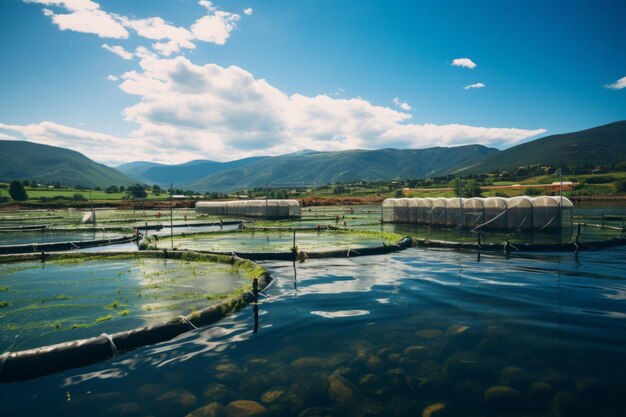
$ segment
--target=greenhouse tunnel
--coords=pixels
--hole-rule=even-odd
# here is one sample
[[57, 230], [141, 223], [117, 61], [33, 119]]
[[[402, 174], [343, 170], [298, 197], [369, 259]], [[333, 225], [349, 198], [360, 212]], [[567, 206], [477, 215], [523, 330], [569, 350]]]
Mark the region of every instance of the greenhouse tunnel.
[[263, 218], [272, 220], [293, 219], [299, 219], [301, 215], [300, 206], [298, 200], [240, 200], [238, 201], [212, 202], [198, 202], [195, 207], [198, 213], [216, 216], [231, 217], [240, 217], [238, 216], [248, 217]]
[[470, 229], [509, 230], [539, 230], [554, 231], [572, 227], [573, 215], [573, 204], [568, 198], [556, 196], [541, 196], [535, 197], [522, 196], [510, 198], [495, 197], [481, 198], [393, 198], [384, 200], [382, 206], [382, 220], [386, 223], [399, 223], [454, 227], [462, 227]]

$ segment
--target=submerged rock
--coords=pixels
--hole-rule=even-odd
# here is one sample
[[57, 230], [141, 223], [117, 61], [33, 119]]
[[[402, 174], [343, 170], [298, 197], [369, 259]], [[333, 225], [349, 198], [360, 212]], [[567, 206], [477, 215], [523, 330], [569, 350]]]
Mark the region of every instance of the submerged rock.
[[328, 369], [339, 363], [335, 358], [304, 357], [292, 361], [290, 365], [291, 369], [297, 372], [306, 372], [311, 371]]
[[298, 414], [298, 417], [332, 417], [332, 411], [330, 408], [320, 407], [313, 407], [305, 409]]
[[377, 356], [373, 356], [368, 359], [368, 360], [366, 364], [367, 369], [372, 372], [379, 372], [385, 369], [385, 365], [383, 361]]
[[197, 401], [197, 397], [192, 393], [186, 390], [182, 389], [176, 389], [162, 394], [155, 399], [156, 403], [162, 406], [173, 408], [187, 408], [193, 406]]
[[267, 370], [270, 366], [270, 361], [266, 359], [262, 358], [254, 358], [247, 361], [245, 367], [246, 370], [252, 372], [257, 372]]
[[229, 403], [224, 409], [224, 413], [226, 417], [259, 417], [267, 415], [268, 409], [263, 406], [255, 401], [245, 400], [239, 400]]
[[525, 403], [525, 398], [520, 392], [507, 386], [494, 386], [487, 390], [484, 395], [484, 401], [486, 406], [494, 410], [501, 411], [519, 411], [523, 410]]
[[418, 345], [413, 345], [404, 349], [403, 353], [405, 357], [413, 359], [421, 359], [429, 357], [429, 350], [426, 346]]
[[345, 405], [353, 403], [358, 400], [358, 390], [349, 381], [337, 374], [333, 374], [328, 377], [329, 386], [328, 391], [329, 398], [341, 405]]
[[538, 402], [544, 402], [548, 400], [552, 397], [554, 393], [554, 389], [551, 385], [546, 382], [542, 381], [534, 381], [530, 386], [526, 392], [529, 397]]
[[213, 402], [218, 402], [225, 403], [229, 401], [234, 398], [235, 394], [235, 390], [225, 385], [217, 383], [210, 383], [204, 391], [203, 397], [206, 401]]
[[501, 370], [500, 375], [499, 382], [503, 385], [509, 386], [521, 391], [526, 390], [533, 378], [531, 374], [523, 369], [516, 367], [511, 366]]
[[186, 417], [223, 417], [225, 414], [224, 408], [221, 404], [216, 402], [213, 402], [209, 404], [197, 409], [186, 415]]
[[462, 351], [451, 355], [444, 364], [444, 372], [450, 380], [461, 380], [470, 379], [485, 380], [489, 378], [495, 373], [491, 367], [478, 355], [472, 351]]
[[305, 406], [313, 406], [325, 403], [328, 401], [328, 391], [329, 387], [328, 376], [324, 374], [308, 374], [305, 378], [298, 379], [291, 385], [289, 392], [297, 396], [301, 399]]
[[264, 392], [261, 396], [262, 403], [263, 402], [269, 404], [279, 401], [283, 397], [287, 394], [287, 390], [283, 388], [277, 388]]
[[450, 326], [449, 326], [447, 330], [445, 331], [444, 336], [454, 336], [465, 332], [470, 329], [469, 327], [464, 325], [459, 324], [455, 324]]
[[427, 339], [434, 339], [442, 335], [444, 333], [440, 330], [432, 329], [424, 329], [415, 333], [416, 336], [420, 338]]
[[430, 405], [425, 408], [422, 413], [422, 417], [441, 417], [445, 416], [446, 410], [446, 405], [443, 403], [437, 403]]
[[137, 391], [137, 395], [138, 395], [140, 399], [143, 399], [155, 397], [166, 391], [166, 387], [162, 385], [158, 384], [145, 384], [140, 387]]

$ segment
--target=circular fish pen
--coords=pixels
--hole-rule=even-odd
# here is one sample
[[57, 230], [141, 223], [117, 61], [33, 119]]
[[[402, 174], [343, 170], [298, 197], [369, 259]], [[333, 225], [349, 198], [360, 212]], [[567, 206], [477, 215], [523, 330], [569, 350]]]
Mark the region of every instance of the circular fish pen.
[[44, 264], [37, 255], [4, 256], [0, 260], [0, 277], [3, 300], [0, 305], [1, 329], [0, 349], [5, 352], [0, 358], [0, 383], [28, 379], [70, 368], [84, 366], [137, 348], [171, 339], [187, 331], [216, 322], [227, 314], [256, 299], [257, 293], [269, 283], [271, 278], [266, 270], [251, 261], [235, 257], [204, 254], [190, 252], [143, 251], [135, 253], [113, 253], [93, 254], [79, 253], [46, 255]]

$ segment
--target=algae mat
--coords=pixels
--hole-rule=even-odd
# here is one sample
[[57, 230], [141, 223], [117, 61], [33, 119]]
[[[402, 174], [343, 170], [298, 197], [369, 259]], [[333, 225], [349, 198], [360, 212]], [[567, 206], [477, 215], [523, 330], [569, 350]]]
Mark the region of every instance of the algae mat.
[[148, 324], [160, 323], [182, 314], [187, 314], [219, 302], [248, 286], [251, 279], [241, 270], [236, 270], [229, 264], [172, 259], [134, 258], [123, 258], [62, 261], [55, 261], [44, 264], [33, 262], [0, 265], [0, 352], [21, 350], [71, 340], [131, 329]]

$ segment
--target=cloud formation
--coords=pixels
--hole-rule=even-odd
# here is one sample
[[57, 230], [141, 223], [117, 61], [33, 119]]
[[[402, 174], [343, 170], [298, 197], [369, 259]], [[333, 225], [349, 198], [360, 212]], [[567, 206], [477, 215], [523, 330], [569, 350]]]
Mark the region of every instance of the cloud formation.
[[119, 56], [125, 60], [129, 60], [133, 58], [133, 54], [127, 51], [121, 46], [110, 46], [107, 44], [103, 44], [101, 47]]
[[451, 65], [454, 66], [463, 67], [471, 69], [475, 68], [478, 65], [471, 60], [472, 59], [466, 58], [457, 58], [453, 60]]
[[403, 102], [397, 97], [396, 97], [392, 100], [395, 105], [406, 111], [408, 111], [412, 110], [412, 108], [407, 102]]
[[[209, 42], [219, 45], [224, 45], [237, 25], [240, 18], [239, 14], [218, 10], [210, 1], [202, 0], [197, 3], [206, 9], [207, 14], [199, 18], [188, 28], [176, 26], [171, 24], [160, 17], [152, 17], [141, 19], [136, 19], [102, 10], [99, 4], [91, 0], [22, 0], [28, 3], [33, 3], [65, 9], [66, 13], [57, 13], [47, 8], [43, 8], [43, 13], [50, 18], [60, 29], [95, 34], [103, 38], [128, 39], [130, 29], [143, 38], [157, 41], [152, 44], [152, 48], [162, 55], [167, 56], [177, 53], [182, 49], [192, 49], [196, 48], [195, 41]], [[125, 59], [131, 59], [124, 54], [108, 49]]]
[[607, 84], [606, 83], [605, 88], [616, 90], [620, 90], [626, 88], [626, 76], [621, 78], [615, 82], [611, 84]]
[[477, 89], [484, 88], [486, 85], [484, 83], [478, 82], [480, 83], [476, 83], [468, 85], [464, 87], [463, 86], [464, 90]]
[[253, 9], [251, 8], [247, 8], [243, 10], [243, 13], [247, 15], [252, 15], [253, 13]]
[[69, 127], [47, 121], [29, 125], [0, 125], [0, 129], [18, 132], [28, 140], [75, 149], [103, 162], [113, 164], [146, 159], [158, 162], [179, 163], [194, 159], [230, 160], [247, 156], [284, 154], [307, 148], [320, 150], [375, 149], [387, 147], [418, 148], [479, 143], [489, 146], [503, 146], [544, 133], [543, 129], [532, 130], [470, 126], [457, 124], [412, 124], [410, 114], [374, 104], [362, 98], [334, 98], [327, 95], [307, 96], [300, 94], [288, 94], [237, 66], [224, 67], [214, 64], [196, 65], [183, 56], [170, 59], [147, 57], [140, 61], [140, 70], [124, 73], [119, 87], [125, 92], [138, 97], [138, 103], [123, 110], [124, 119], [138, 126], [125, 138]]

